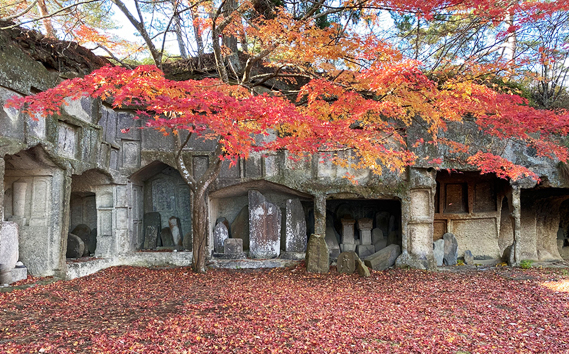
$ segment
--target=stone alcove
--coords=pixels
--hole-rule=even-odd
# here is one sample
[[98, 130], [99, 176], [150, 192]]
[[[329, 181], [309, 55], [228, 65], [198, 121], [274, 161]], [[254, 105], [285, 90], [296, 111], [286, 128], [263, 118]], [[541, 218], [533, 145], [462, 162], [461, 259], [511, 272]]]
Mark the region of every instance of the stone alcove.
[[[130, 178], [134, 190], [140, 191], [142, 198], [135, 198], [133, 207], [141, 211], [143, 221], [143, 225], [136, 249], [170, 249], [175, 248], [191, 250], [191, 202], [190, 189], [176, 169], [160, 161], [154, 161], [133, 174]], [[181, 245], [177, 244], [178, 234], [181, 239]]]
[[[216, 253], [222, 253], [223, 247], [223, 240], [216, 240], [214, 236], [216, 225], [222, 222], [226, 225], [229, 238], [238, 238], [243, 240], [243, 250], [249, 251], [249, 256], [255, 258], [270, 258], [285, 254], [289, 255], [305, 253], [307, 240], [310, 230], [314, 230], [313, 203], [312, 196], [292, 189], [282, 185], [266, 181], [253, 181], [222, 188], [209, 194], [209, 248]], [[272, 216], [266, 220], [262, 220], [263, 228], [270, 228], [269, 223], [280, 226], [280, 230], [276, 230], [271, 252], [256, 251], [254, 245], [257, 238], [263, 239], [267, 230], [256, 232], [250, 229], [250, 200], [258, 201], [262, 204], [267, 202], [266, 214], [271, 214], [270, 209], [278, 209], [275, 215], [280, 215], [280, 223]], [[295, 227], [298, 238], [290, 237]], [[289, 217], [289, 231], [287, 231], [287, 213]]]
[[79, 174], [72, 175], [72, 179], [69, 206], [69, 222], [68, 233], [75, 235], [73, 236], [68, 236], [68, 252], [67, 257], [75, 258], [79, 255], [69, 251], [78, 242], [75, 236], [80, 238], [85, 248], [82, 256], [89, 256], [97, 253], [97, 247], [98, 239], [101, 235], [98, 231], [98, 226], [99, 212], [108, 207], [110, 203], [100, 202], [108, 199], [106, 189], [111, 188], [111, 177], [102, 171], [96, 169], [92, 169]]
[[5, 155], [4, 198], [4, 220], [17, 222], [19, 231], [18, 239], [20, 259], [26, 266], [31, 274], [38, 276], [46, 276], [53, 275], [56, 270], [60, 269], [65, 258], [64, 243], [61, 236], [67, 232], [62, 232], [64, 195], [66, 187], [64, 170], [60, 169], [50, 158], [41, 146], [37, 146], [11, 155]]
[[382, 249], [391, 244], [398, 244], [401, 248], [401, 201], [394, 199], [341, 199], [331, 198], [326, 201], [326, 239], [332, 258], [336, 258], [341, 251], [355, 251], [362, 259]]

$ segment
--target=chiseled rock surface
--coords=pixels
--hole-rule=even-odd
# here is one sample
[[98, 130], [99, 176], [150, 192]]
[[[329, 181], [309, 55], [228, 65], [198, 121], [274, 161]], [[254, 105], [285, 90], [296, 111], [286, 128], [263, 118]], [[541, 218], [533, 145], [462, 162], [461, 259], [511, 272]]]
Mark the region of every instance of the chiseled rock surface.
[[470, 250], [466, 250], [464, 253], [464, 261], [466, 265], [474, 265], [474, 258], [472, 253]]
[[369, 268], [365, 265], [363, 261], [358, 257], [357, 259], [356, 257], [356, 270], [360, 276], [365, 277], [370, 277], [371, 275]]

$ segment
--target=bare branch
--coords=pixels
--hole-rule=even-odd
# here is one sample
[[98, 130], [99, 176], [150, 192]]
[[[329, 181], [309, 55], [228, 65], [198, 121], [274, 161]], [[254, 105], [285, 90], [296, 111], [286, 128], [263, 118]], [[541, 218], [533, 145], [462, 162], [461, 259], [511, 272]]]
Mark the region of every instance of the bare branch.
[[0, 18], [0, 21], [10, 21], [19, 17], [27, 13], [28, 12], [37, 4], [38, 0], [34, 0], [31, 4], [30, 6], [18, 13], [4, 18]]

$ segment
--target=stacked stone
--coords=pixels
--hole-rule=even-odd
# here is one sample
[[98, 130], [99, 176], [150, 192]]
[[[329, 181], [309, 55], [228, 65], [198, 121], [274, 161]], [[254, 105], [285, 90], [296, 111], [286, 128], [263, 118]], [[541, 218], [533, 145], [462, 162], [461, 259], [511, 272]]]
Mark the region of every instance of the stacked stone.
[[342, 230], [342, 243], [340, 246], [341, 252], [356, 251], [356, 246], [354, 234], [354, 226], [356, 221], [351, 218], [341, 218]]
[[360, 232], [360, 236], [361, 244], [356, 246], [356, 252], [360, 258], [364, 258], [375, 253], [375, 247], [372, 243], [372, 237], [373, 219], [365, 218], [361, 218], [363, 219], [358, 219], [357, 224], [358, 222], [358, 228]]

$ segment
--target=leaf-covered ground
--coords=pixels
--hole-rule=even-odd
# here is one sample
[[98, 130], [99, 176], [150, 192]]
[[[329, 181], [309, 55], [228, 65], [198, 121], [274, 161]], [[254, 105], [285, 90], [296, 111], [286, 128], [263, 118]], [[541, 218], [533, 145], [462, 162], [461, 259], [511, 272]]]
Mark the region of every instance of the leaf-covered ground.
[[568, 272], [557, 270], [492, 269], [484, 271], [448, 272], [427, 272], [411, 270], [393, 270], [372, 273], [371, 279], [332, 273], [325, 275], [308, 274], [301, 266], [296, 268], [253, 271], [210, 270], [206, 275], [193, 274], [188, 268], [152, 269], [129, 267], [111, 268], [90, 276], [70, 281], [61, 281], [0, 294], [0, 353], [274, 353], [408, 353], [412, 352], [447, 353], [516, 353], [525, 352], [548, 353], [569, 352]]

